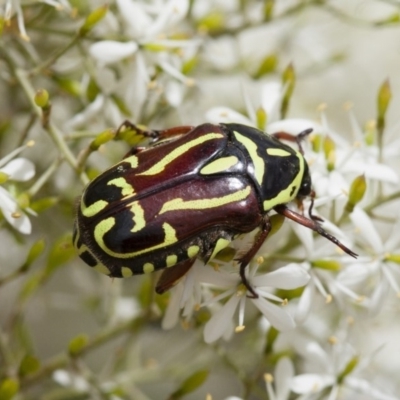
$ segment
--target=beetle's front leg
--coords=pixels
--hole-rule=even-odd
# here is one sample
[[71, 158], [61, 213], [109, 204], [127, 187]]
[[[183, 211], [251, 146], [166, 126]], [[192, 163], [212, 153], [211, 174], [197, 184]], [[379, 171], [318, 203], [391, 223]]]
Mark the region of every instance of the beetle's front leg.
[[239, 271], [242, 282], [247, 289], [251, 294], [250, 298], [258, 298], [258, 294], [256, 293], [246, 277], [245, 270], [247, 266], [253, 258], [260, 248], [266, 239], [269, 234], [271, 230], [271, 225], [270, 220], [267, 214], [263, 216], [262, 224], [260, 230], [256, 236], [254, 242], [251, 248], [242, 256], [237, 260], [240, 264], [240, 271]]

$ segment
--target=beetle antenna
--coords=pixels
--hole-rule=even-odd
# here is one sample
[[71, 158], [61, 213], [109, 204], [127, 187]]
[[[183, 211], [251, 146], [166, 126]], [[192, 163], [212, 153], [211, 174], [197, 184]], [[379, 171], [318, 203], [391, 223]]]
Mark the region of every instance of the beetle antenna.
[[301, 143], [307, 135], [309, 135], [313, 130], [313, 128], [309, 128], [302, 131], [298, 134], [295, 136], [286, 132], [282, 131], [276, 132], [271, 135], [279, 140], [285, 140], [291, 142], [296, 142], [299, 148], [299, 152], [303, 155], [304, 155], [304, 151], [302, 147]]
[[307, 135], [308, 136], [313, 130], [313, 128], [308, 128], [299, 133], [296, 137], [296, 142], [299, 148], [299, 152], [303, 155], [304, 155], [304, 151], [301, 143]]

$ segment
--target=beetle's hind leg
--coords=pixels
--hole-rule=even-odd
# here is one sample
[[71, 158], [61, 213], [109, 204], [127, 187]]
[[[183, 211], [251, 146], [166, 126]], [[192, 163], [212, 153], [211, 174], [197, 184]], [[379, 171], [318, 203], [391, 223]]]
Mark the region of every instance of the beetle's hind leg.
[[170, 289], [188, 272], [195, 262], [196, 258], [192, 258], [181, 262], [171, 267], [164, 269], [156, 285], [155, 290], [157, 294], [162, 294]]
[[245, 274], [246, 267], [250, 262], [258, 251], [268, 236], [271, 230], [271, 224], [268, 215], [264, 215], [260, 231], [256, 235], [254, 242], [252, 246], [244, 255], [240, 256], [237, 260], [240, 264], [240, 268], [239, 273], [243, 284], [251, 294], [250, 298], [257, 298], [259, 297], [249, 282]]

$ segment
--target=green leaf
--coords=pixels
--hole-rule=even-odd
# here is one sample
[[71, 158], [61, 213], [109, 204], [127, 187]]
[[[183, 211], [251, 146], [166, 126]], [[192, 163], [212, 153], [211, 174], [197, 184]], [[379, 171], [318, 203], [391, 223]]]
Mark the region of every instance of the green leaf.
[[175, 400], [179, 399], [188, 394], [194, 391], [204, 383], [207, 378], [209, 374], [209, 370], [199, 370], [194, 373], [190, 376], [181, 384], [180, 388], [176, 391], [170, 396], [170, 400]]

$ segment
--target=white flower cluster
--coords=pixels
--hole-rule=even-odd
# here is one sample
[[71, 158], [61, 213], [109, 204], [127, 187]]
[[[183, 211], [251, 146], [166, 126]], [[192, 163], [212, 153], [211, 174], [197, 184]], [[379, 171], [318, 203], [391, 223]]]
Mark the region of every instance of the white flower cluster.
[[[224, 351], [231, 346], [244, 347], [245, 340], [257, 342], [261, 361], [254, 363], [259, 374], [264, 367], [264, 397], [273, 400], [297, 399], [400, 400], [400, 348], [398, 344], [400, 283], [399, 141], [398, 126], [389, 119], [388, 100], [378, 98], [378, 111], [372, 111], [377, 120], [361, 126], [351, 106], [346, 106], [345, 121], [340, 129], [323, 104], [319, 107], [316, 121], [310, 116], [320, 100], [342, 102], [351, 90], [351, 84], [371, 60], [389, 40], [368, 41], [368, 51], [351, 47], [351, 61], [359, 66], [350, 74], [336, 63], [347, 43], [344, 26], [372, 20], [379, 14], [383, 17], [374, 25], [387, 21], [398, 22], [398, 14], [389, 18], [374, 2], [353, 1], [308, 1], [114, 0], [101, 21], [79, 43], [79, 51], [70, 51], [69, 44], [50, 68], [55, 77], [52, 87], [72, 71], [79, 82], [79, 93], [70, 103], [55, 96], [41, 127], [49, 133], [65, 130], [55, 141], [56, 159], [67, 159], [77, 172], [86, 171], [80, 155], [61, 154], [66, 148], [77, 149], [73, 139], [89, 137], [109, 126], [117, 127], [126, 119], [155, 128], [184, 124], [234, 122], [258, 127], [268, 133], [285, 132], [295, 135], [311, 127], [314, 132], [301, 143], [311, 174], [315, 200], [289, 206], [303, 208], [304, 214], [311, 208], [323, 227], [359, 256], [355, 259], [327, 240], [293, 221], [288, 221], [265, 242], [245, 271], [247, 280], [258, 297], [253, 296], [242, 283], [236, 261], [218, 256], [205, 266], [199, 260], [165, 297], [168, 301], [164, 308], [152, 298], [143, 308], [144, 300], [139, 296], [123, 297], [119, 292], [112, 300], [113, 324], [155, 315], [162, 318], [163, 335], [167, 335], [180, 324], [201, 331], [198, 347]], [[31, 234], [32, 228], [27, 213], [35, 214], [30, 208], [21, 206], [15, 181], [24, 182], [35, 176], [35, 165], [19, 155], [24, 145], [0, 160], [0, 209], [5, 221], [22, 234]], [[76, 375], [61, 366], [52, 377], [61, 386], [74, 388], [79, 392], [95, 391], [102, 399], [118, 382], [106, 382], [107, 391], [88, 374]], [[6, 0], [1, 8], [0, 25], [8, 23], [14, 18], [25, 49], [23, 53], [39, 59], [24, 22], [24, 1]], [[227, 249], [239, 254], [249, 247], [250, 235], [234, 240]], [[45, 0], [46, 5], [74, 14], [74, 10], [67, 0]], [[139, 335], [134, 348], [151, 348], [152, 329], [144, 326], [147, 337]], [[11, 47], [6, 65], [20, 58], [20, 54]], [[387, 68], [373, 83], [382, 82], [393, 69]], [[49, 120], [58, 122], [63, 128], [50, 130]], [[292, 80], [285, 75], [294, 59], [294, 63]], [[340, 23], [332, 34], [332, 14]], [[233, 368], [228, 366], [243, 378], [246, 368]], [[398, 41], [394, 40], [390, 58], [398, 51]], [[371, 85], [368, 92], [375, 102], [376, 87]], [[32, 68], [25, 77], [34, 76], [41, 68]], [[385, 1], [387, 7], [399, 7], [396, 1]], [[55, 170], [48, 166], [45, 182]], [[318, 78], [325, 73], [329, 77], [321, 84]], [[56, 117], [57, 105], [65, 114]], [[290, 101], [290, 114], [282, 106]], [[82, 280], [78, 283], [86, 290], [89, 285]], [[6, 81], [13, 75], [0, 72]], [[323, 85], [334, 81], [327, 91]], [[360, 101], [365, 106], [365, 91]], [[314, 94], [304, 93], [311, 88]]]

